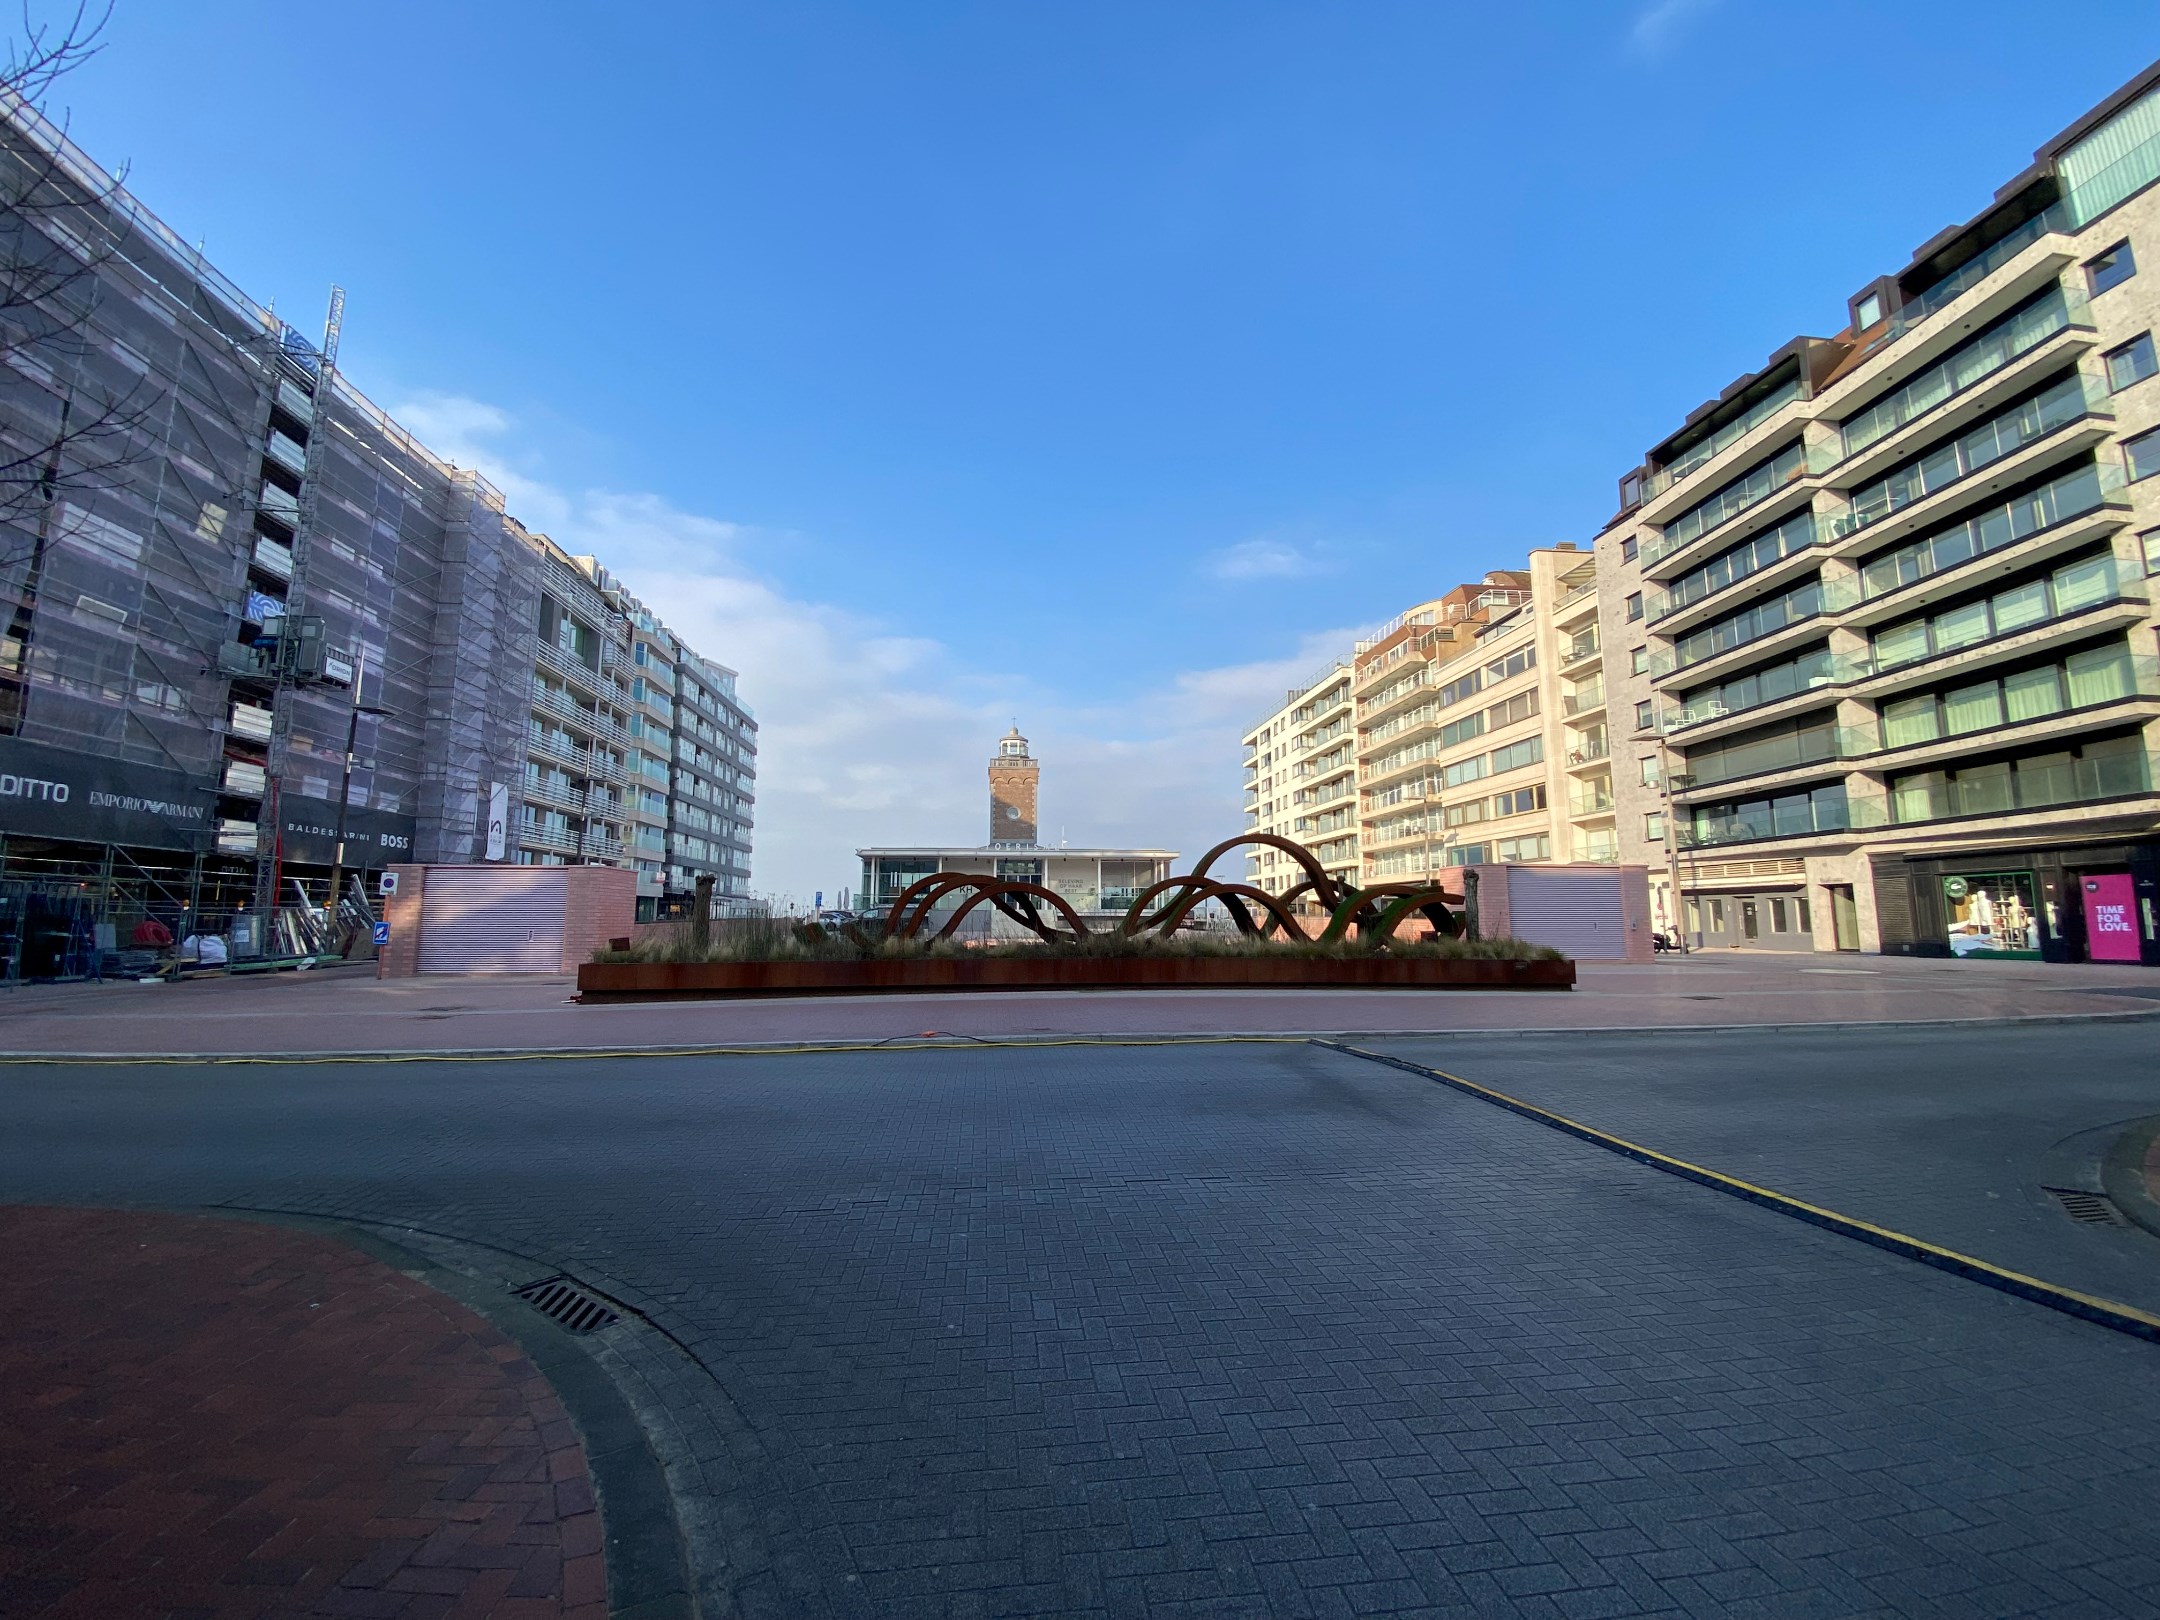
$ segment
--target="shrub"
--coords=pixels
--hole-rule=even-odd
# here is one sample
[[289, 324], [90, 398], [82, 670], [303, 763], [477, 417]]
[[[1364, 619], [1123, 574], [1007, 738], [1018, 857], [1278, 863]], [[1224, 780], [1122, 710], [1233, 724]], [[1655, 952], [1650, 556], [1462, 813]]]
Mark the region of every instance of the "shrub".
[[[860, 937], [783, 918], [716, 919], [706, 948], [694, 947], [687, 922], [652, 931], [627, 951], [601, 950], [593, 955], [596, 962], [667, 962], [852, 961], [980, 954], [995, 956], [1052, 956], [1070, 959], [1152, 957], [1223, 957], [1352, 958], [1374, 954], [1375, 947], [1354, 940], [1326, 943], [1254, 938], [1237, 934], [1188, 931], [1166, 938], [1149, 934], [1129, 937], [1112, 929], [1077, 940], [1050, 942], [1002, 939], [980, 944], [880, 939], [873, 925]], [[1475, 940], [1429, 939], [1391, 941], [1379, 950], [1396, 957], [1466, 960], [1562, 960], [1562, 952], [1509, 938]]]

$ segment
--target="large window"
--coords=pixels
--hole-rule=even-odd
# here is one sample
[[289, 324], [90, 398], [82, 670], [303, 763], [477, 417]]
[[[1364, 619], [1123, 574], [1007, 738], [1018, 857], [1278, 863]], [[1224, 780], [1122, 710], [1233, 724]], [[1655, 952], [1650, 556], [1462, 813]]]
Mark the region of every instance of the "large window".
[[1682, 812], [1681, 841], [1696, 847], [1845, 829], [1849, 820], [1845, 785], [1841, 782], [1769, 797], [1692, 807]]
[[1838, 738], [1833, 714], [1827, 713], [1747, 733], [1689, 750], [1685, 768], [1699, 786], [1817, 763], [1839, 757]]
[[1941, 361], [1846, 420], [1840, 428], [1843, 455], [1848, 457], [1875, 443], [2034, 348], [2071, 324], [2070, 303], [2057, 286], [1991, 325]]
[[1836, 519], [1835, 531], [1841, 535], [1856, 531], [1970, 475], [2083, 415], [2086, 409], [2082, 380], [2074, 373], [1953, 440], [1852, 491], [1852, 510]]
[[1775, 702], [1833, 681], [1833, 657], [1826, 646], [1781, 663], [1769, 665], [1733, 680], [1689, 693], [1672, 717], [1673, 725], [1683, 726]]
[[1754, 467], [1675, 519], [1666, 527], [1659, 554], [1668, 553], [1767, 499], [1806, 471], [1806, 454], [1801, 444], [1797, 441]]
[[1652, 618], [1663, 616], [1744, 579], [1783, 558], [1815, 543], [1816, 533], [1813, 515], [1804, 511], [1679, 577], [1652, 607]]
[[2156, 358], [2153, 340], [2149, 332], [2141, 334], [2130, 342], [2110, 352], [2106, 357], [2107, 374], [2111, 391], [2118, 392], [2153, 375], [2160, 367], [2160, 358]]
[[1674, 668], [1683, 668], [1771, 634], [1791, 624], [1821, 613], [1824, 605], [1821, 581], [1812, 579], [1790, 591], [1767, 598], [1676, 641], [1674, 649]]
[[2109, 290], [2133, 277], [2137, 269], [2131, 245], [2126, 239], [2086, 262], [2085, 268], [2090, 290], [2095, 295]]
[[2023, 724], [2069, 710], [2097, 706], [2135, 694], [2138, 676], [2126, 645], [2117, 643], [2077, 653], [2059, 662], [1965, 683], [1944, 691], [1922, 694], [1886, 704], [1882, 711], [1881, 738], [1884, 748], [1908, 747], [2008, 725]]
[[1900, 775], [1890, 778], [1890, 815], [1897, 824], [2100, 800], [2150, 791], [2150, 771], [2142, 741], [2135, 735], [2097, 740], [2075, 748], [2016, 754], [2007, 758]]
[[2123, 446], [2126, 468], [2131, 481], [2142, 480], [2160, 472], [2160, 429], [2154, 429], [2125, 441]]
[[2063, 565], [2044, 578], [2029, 580], [1982, 599], [1964, 603], [1927, 617], [1910, 620], [1876, 631], [1871, 648], [1874, 668], [1879, 671], [1947, 653], [2033, 627], [2118, 598], [2120, 590], [2113, 554], [2102, 552]]
[[[1862, 596], [1873, 599], [2100, 507], [2105, 497], [2097, 465], [2088, 463], [1952, 526], [1868, 560], [1861, 570]], [[2153, 450], [2160, 454], [2160, 434], [2154, 435]]]

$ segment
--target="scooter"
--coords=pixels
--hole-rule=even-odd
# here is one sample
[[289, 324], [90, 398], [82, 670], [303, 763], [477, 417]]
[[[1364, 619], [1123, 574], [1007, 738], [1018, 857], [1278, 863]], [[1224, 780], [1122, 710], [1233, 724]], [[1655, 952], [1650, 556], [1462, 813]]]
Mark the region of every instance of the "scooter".
[[1654, 953], [1666, 953], [1678, 951], [1678, 941], [1672, 934], [1661, 930], [1655, 930], [1652, 937]]

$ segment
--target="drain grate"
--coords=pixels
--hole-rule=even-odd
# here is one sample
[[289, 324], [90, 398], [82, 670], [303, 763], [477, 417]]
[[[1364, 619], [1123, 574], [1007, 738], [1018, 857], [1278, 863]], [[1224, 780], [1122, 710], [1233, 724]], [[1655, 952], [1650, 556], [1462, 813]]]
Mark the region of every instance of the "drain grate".
[[557, 1275], [527, 1285], [515, 1291], [516, 1295], [571, 1332], [583, 1334], [608, 1326], [619, 1319], [619, 1314], [602, 1300], [565, 1276]]
[[2042, 1189], [2055, 1198], [2072, 1219], [2082, 1224], [2123, 1226], [2129, 1224], [2105, 1195], [2081, 1190], [2049, 1187]]

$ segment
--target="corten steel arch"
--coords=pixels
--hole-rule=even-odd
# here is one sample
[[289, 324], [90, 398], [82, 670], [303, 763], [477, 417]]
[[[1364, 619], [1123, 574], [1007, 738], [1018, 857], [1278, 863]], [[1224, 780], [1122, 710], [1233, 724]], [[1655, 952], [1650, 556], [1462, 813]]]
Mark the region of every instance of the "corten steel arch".
[[1013, 880], [977, 880], [977, 891], [959, 906], [952, 917], [934, 937], [938, 940], [948, 940], [969, 913], [986, 900], [1034, 931], [1046, 942], [1055, 942], [1060, 936], [1041, 921], [1038, 913], [1031, 918], [1005, 902], [1009, 896], [1025, 906], [1031, 901], [1046, 900], [1060, 912], [1070, 927], [1072, 939], [1086, 939], [1090, 934], [1079, 915], [1065, 898], [1045, 886]]
[[1191, 876], [1205, 879], [1214, 862], [1230, 851], [1245, 845], [1264, 845], [1282, 851], [1303, 868], [1321, 904], [1332, 912], [1343, 899], [1342, 886], [1323, 868], [1315, 856], [1304, 846], [1282, 835], [1254, 833], [1225, 840], [1207, 852], [1193, 869]]
[[[885, 936], [889, 938], [907, 938], [912, 936], [938, 900], [948, 891], [964, 884], [995, 881], [986, 875], [938, 871], [918, 880], [902, 891], [889, 907], [885, 925]], [[916, 905], [919, 897], [922, 916], [909, 918], [909, 908]]]
[[1259, 904], [1292, 941], [1303, 943], [1310, 940], [1279, 898], [1255, 886], [1225, 883], [1210, 879], [1188, 880], [1194, 885], [1182, 898], [1172, 903], [1160, 915], [1159, 932], [1165, 938], [1172, 936], [1177, 927], [1192, 910], [1209, 898], [1220, 898], [1238, 919], [1246, 933], [1257, 936], [1263, 932], [1251, 923], [1240, 902], [1249, 901]]

